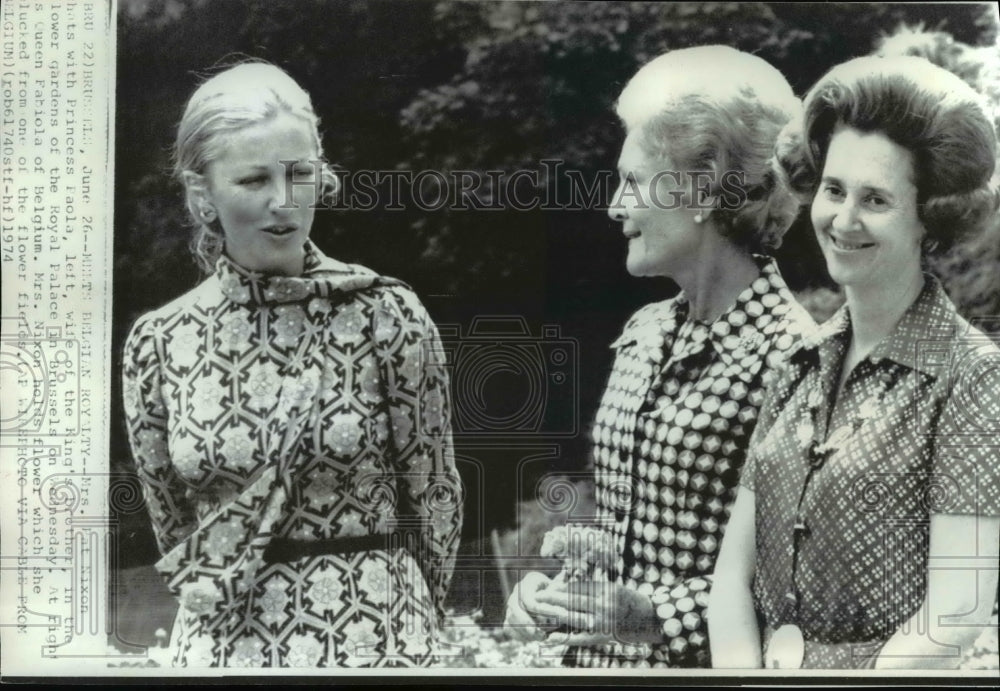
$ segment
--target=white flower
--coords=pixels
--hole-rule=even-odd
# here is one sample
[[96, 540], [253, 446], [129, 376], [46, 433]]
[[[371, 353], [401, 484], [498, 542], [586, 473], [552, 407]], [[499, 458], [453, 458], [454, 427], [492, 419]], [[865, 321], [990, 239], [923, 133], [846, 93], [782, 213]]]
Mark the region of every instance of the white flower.
[[199, 326], [197, 322], [191, 321], [177, 325], [171, 330], [170, 337], [166, 343], [168, 362], [178, 369], [189, 369], [195, 366], [201, 358], [203, 354], [201, 347], [202, 342], [198, 332]]
[[312, 601], [314, 610], [321, 612], [329, 610], [336, 612], [340, 610], [340, 600], [344, 587], [340, 580], [340, 573], [330, 567], [309, 576], [310, 585], [305, 596]]
[[286, 592], [286, 585], [280, 578], [272, 578], [265, 586], [265, 593], [256, 601], [262, 612], [261, 620], [266, 624], [279, 625], [288, 618], [285, 609], [290, 599]]
[[236, 469], [248, 470], [254, 467], [254, 454], [255, 446], [251, 439], [254, 431], [248, 426], [241, 425], [235, 428], [229, 428], [220, 433], [222, 444], [219, 451], [224, 458], [228, 465]]
[[207, 614], [213, 611], [218, 603], [224, 598], [221, 591], [211, 578], [203, 576], [194, 583], [186, 583], [180, 586], [179, 602], [182, 607], [198, 615]]
[[225, 558], [236, 554], [240, 538], [244, 534], [239, 517], [235, 517], [226, 522], [213, 525], [208, 531], [204, 544], [204, 548], [208, 552], [209, 560], [218, 564], [225, 563]]
[[265, 659], [263, 654], [264, 642], [251, 634], [247, 633], [235, 642], [233, 654], [230, 660], [233, 666], [244, 667], [261, 667], [265, 665]]
[[309, 475], [309, 483], [303, 488], [303, 495], [314, 509], [333, 503], [334, 499], [338, 494], [338, 488], [342, 486], [338, 475], [332, 468], [327, 467], [312, 471]]
[[248, 396], [248, 406], [253, 409], [266, 411], [273, 407], [277, 399], [276, 393], [281, 382], [277, 365], [269, 362], [265, 363], [255, 362], [249, 369], [244, 393]]
[[337, 338], [340, 342], [357, 343], [362, 339], [362, 334], [365, 324], [365, 320], [361, 307], [355, 304], [347, 304], [340, 308], [339, 312], [334, 318], [331, 323], [331, 327]]
[[364, 590], [372, 602], [378, 604], [386, 603], [387, 598], [389, 579], [387, 563], [380, 560], [369, 559], [362, 562], [359, 584]]
[[362, 434], [362, 420], [361, 415], [355, 412], [336, 414], [330, 418], [326, 426], [325, 435], [326, 445], [339, 456], [352, 456], [360, 450], [359, 444]]
[[344, 647], [347, 656], [344, 662], [345, 666], [355, 667], [370, 664], [378, 655], [375, 647], [379, 641], [378, 637], [374, 634], [375, 622], [365, 619], [359, 621], [352, 621], [343, 628], [346, 636]]
[[215, 420], [223, 414], [224, 410], [222, 403], [227, 393], [223, 386], [211, 373], [207, 375], [200, 376], [194, 381], [191, 401], [199, 419], [204, 420]]
[[293, 667], [313, 667], [317, 666], [323, 651], [323, 647], [321, 643], [313, 637], [305, 634], [296, 634], [289, 637], [287, 642], [289, 649], [286, 659], [289, 665]]

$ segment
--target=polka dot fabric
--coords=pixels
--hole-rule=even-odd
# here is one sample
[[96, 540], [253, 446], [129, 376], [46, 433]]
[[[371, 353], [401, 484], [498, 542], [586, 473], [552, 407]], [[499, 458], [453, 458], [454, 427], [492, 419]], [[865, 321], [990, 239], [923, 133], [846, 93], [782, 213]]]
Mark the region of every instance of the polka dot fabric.
[[621, 584], [650, 596], [661, 623], [664, 639], [650, 651], [617, 645], [571, 650], [570, 661], [579, 666], [612, 667], [709, 665], [705, 614], [711, 582], [710, 578], [749, 439], [769, 375], [804, 332], [815, 325], [791, 295], [772, 260], [759, 256], [760, 275], [740, 294], [732, 307], [711, 325], [687, 319], [688, 303], [684, 295], [642, 308], [629, 321], [620, 337], [612, 345], [618, 354], [593, 427], [595, 474], [599, 521], [615, 535], [620, 556], [614, 575]]
[[1000, 504], [1000, 351], [982, 334], [960, 318], [934, 277], [927, 276], [925, 288], [894, 330], [850, 375], [832, 412], [829, 406], [852, 331], [846, 306], [795, 351], [766, 398], [742, 482], [756, 494], [757, 561], [754, 596], [768, 628], [797, 623], [807, 640], [804, 666], [820, 668], [865, 667], [875, 651], [921, 606], [925, 593], [929, 522], [931, 513], [998, 515]]

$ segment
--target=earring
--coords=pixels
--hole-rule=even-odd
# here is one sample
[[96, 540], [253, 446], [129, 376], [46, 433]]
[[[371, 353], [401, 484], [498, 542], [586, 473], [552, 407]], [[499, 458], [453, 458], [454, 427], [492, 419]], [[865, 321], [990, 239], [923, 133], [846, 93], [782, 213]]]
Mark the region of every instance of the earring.
[[694, 221], [697, 223], [702, 223], [704, 219], [704, 215], [700, 212], [694, 216]]

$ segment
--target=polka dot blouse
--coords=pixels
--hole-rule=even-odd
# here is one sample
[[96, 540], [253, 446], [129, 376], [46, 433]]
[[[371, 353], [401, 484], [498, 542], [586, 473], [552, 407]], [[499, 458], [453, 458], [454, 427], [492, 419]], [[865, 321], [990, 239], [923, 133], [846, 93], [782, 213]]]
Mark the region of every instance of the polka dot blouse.
[[683, 293], [675, 298], [645, 306], [634, 315], [611, 347], [616, 351], [615, 363], [593, 427], [595, 476], [599, 521], [614, 534], [621, 557], [613, 574], [621, 584], [650, 596], [661, 623], [663, 638], [659, 646], [635, 647], [615, 645], [570, 650], [569, 663], [581, 666], [707, 666], [709, 662], [705, 618], [712, 571], [747, 446], [770, 373], [813, 322], [788, 290], [772, 259], [756, 257], [761, 274], [739, 295], [731, 308], [711, 324], [688, 318], [688, 303]]
[[756, 493], [756, 561], [754, 598], [765, 623], [764, 637], [783, 624], [798, 624], [807, 642], [803, 667], [861, 667], [872, 663], [879, 647], [920, 607], [925, 595], [930, 514], [998, 515], [1000, 506], [1000, 350], [959, 316], [935, 278], [927, 275], [925, 287], [893, 331], [850, 374], [832, 411], [830, 405], [851, 334], [850, 314], [846, 306], [796, 349], [766, 398], [741, 482]]

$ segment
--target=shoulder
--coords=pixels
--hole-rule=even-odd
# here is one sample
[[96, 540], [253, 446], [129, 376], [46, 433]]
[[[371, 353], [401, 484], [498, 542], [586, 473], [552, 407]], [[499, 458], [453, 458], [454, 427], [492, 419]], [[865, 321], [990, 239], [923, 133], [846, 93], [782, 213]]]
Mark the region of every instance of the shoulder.
[[665, 329], [669, 330], [671, 321], [675, 321], [679, 304], [683, 299], [680, 295], [672, 298], [647, 304], [639, 308], [629, 317], [617, 338], [612, 342], [611, 347], [615, 347], [642, 340], [644, 333], [651, 337], [658, 337]]
[[180, 315], [194, 311], [202, 311], [206, 307], [212, 304], [217, 304], [223, 297], [218, 279], [214, 275], [207, 278], [190, 290], [160, 307], [144, 314], [137, 320], [136, 325], [153, 326], [170, 321]]
[[375, 335], [377, 340], [385, 340], [388, 333], [394, 333], [401, 329], [405, 331], [430, 331], [436, 329], [423, 303], [412, 288], [400, 279], [380, 274], [366, 267], [356, 264], [343, 265], [355, 276], [365, 281], [366, 285], [352, 292], [348, 300], [367, 304], [375, 324]]
[[192, 289], [162, 306], [143, 314], [133, 323], [127, 342], [136, 343], [141, 340], [152, 338], [167, 326], [187, 314], [203, 311], [212, 304], [216, 304], [223, 299], [218, 280], [215, 276], [210, 276]]

